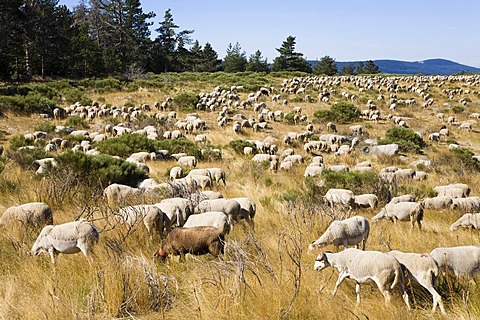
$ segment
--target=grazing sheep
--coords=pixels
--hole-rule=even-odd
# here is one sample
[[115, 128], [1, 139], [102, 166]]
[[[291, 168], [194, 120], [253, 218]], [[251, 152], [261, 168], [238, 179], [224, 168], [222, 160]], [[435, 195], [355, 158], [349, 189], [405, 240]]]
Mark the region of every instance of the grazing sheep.
[[155, 256], [159, 257], [164, 261], [168, 255], [180, 255], [180, 262], [185, 261], [185, 255], [188, 253], [197, 255], [201, 255], [209, 253], [215, 257], [216, 257], [224, 253], [224, 249], [225, 237], [223, 232], [219, 228], [208, 226], [199, 226], [195, 227], [187, 228], [178, 227], [171, 231], [166, 238], [162, 242], [160, 248], [155, 252]]
[[310, 165], [305, 169], [304, 173], [304, 177], [311, 177], [320, 176], [323, 172], [323, 164], [322, 166], [318, 166]]
[[410, 308], [408, 296], [404, 288], [404, 278], [401, 266], [397, 259], [384, 253], [375, 251], [364, 251], [353, 248], [349, 248], [337, 253], [333, 253], [325, 252], [318, 255], [314, 264], [314, 271], [320, 271], [327, 267], [332, 266], [338, 269], [339, 275], [332, 294], [335, 295], [338, 288], [345, 278], [350, 278], [356, 281], [357, 306], [360, 304], [360, 284], [369, 280], [373, 280], [384, 297], [386, 303], [390, 302], [390, 291], [398, 286], [401, 294], [409, 310]]
[[221, 212], [217, 212], [206, 212], [189, 216], [183, 227], [187, 228], [199, 226], [212, 226], [220, 229], [226, 236], [230, 231], [230, 226], [228, 222], [228, 217], [225, 213]]
[[397, 220], [404, 221], [411, 221], [412, 230], [417, 222], [419, 229], [421, 229], [421, 222], [423, 219], [423, 215], [424, 211], [421, 203], [411, 202], [401, 202], [394, 204], [389, 204], [385, 205], [377, 215], [372, 218], [373, 223], [383, 219], [388, 219], [393, 222], [396, 223]]
[[[166, 202], [172, 203], [176, 205], [180, 210], [181, 216], [182, 214], [182, 219], [178, 219], [183, 222], [187, 221], [188, 217], [193, 214], [194, 214], [194, 207], [193, 202], [189, 199], [182, 198], [178, 197], [173, 197], [175, 198], [168, 198], [161, 200], [161, 203]], [[180, 225], [178, 226], [182, 226], [184, 225]]]
[[324, 197], [330, 207], [333, 207], [337, 205], [343, 206], [347, 206], [352, 207], [354, 203], [354, 195], [352, 191], [351, 190], [343, 189], [329, 189], [326, 193]]
[[[462, 183], [454, 183], [456, 184], [451, 184], [447, 185], [439, 186], [434, 187], [434, 191], [438, 192], [437, 196], [449, 196], [453, 198], [468, 197], [470, 193], [471, 188], [467, 185]], [[462, 191], [461, 193], [457, 190], [454, 189], [461, 189]]]
[[17, 206], [8, 207], [0, 218], [0, 225], [8, 225], [11, 223], [21, 223], [25, 228], [31, 227], [38, 228], [53, 224], [52, 210], [47, 204], [40, 202], [33, 202], [31, 203], [27, 203]]
[[183, 219], [183, 214], [182, 216], [181, 208], [176, 204], [172, 202], [161, 202], [159, 203], [155, 203], [154, 206], [158, 207], [161, 211], [165, 213], [164, 220], [164, 225], [168, 234], [171, 230], [173, 225], [182, 226], [185, 222]]
[[87, 257], [99, 239], [99, 232], [94, 224], [83, 219], [78, 221], [70, 222], [54, 226], [52, 225], [45, 226], [40, 233], [32, 247], [31, 251], [33, 255], [38, 255], [41, 253], [47, 253], [50, 255], [52, 263], [55, 264], [55, 257], [60, 253], [71, 254], [81, 252]]
[[363, 195], [358, 195], [354, 196], [354, 203], [357, 207], [362, 208], [369, 207], [374, 210], [377, 206], [378, 202], [378, 197], [374, 194], [361, 194]]
[[178, 166], [175, 166], [171, 168], [169, 174], [171, 180], [173, 180], [178, 179], [183, 177], [183, 170], [182, 168]]
[[458, 227], [465, 228], [480, 229], [480, 213], [473, 213], [475, 214], [470, 213], [466, 213], [456, 221], [450, 226], [450, 231], [455, 231]]
[[221, 180], [222, 181], [225, 187], [226, 185], [226, 174], [224, 170], [220, 168], [207, 168], [207, 169], [210, 174], [213, 181], [215, 181], [215, 182], [218, 186]]
[[402, 195], [395, 197], [394, 197], [390, 200], [389, 204], [396, 204], [402, 202], [415, 202], [416, 200], [416, 196], [411, 194], [404, 194], [406, 195]]
[[445, 274], [447, 270], [454, 273], [456, 277], [465, 277], [472, 280], [474, 276], [480, 272], [480, 246], [457, 246], [455, 247], [441, 247], [433, 249], [430, 254], [437, 263], [440, 271]]
[[337, 250], [340, 245], [343, 245], [346, 249], [350, 245], [355, 245], [356, 248], [361, 241], [362, 243], [362, 249], [365, 250], [365, 246], [369, 235], [370, 225], [367, 219], [361, 216], [356, 216], [343, 220], [334, 220], [321, 237], [309, 245], [309, 251], [316, 247], [323, 247], [329, 244], [333, 244]]
[[246, 220], [251, 225], [250, 216], [246, 212], [242, 210], [240, 203], [237, 200], [220, 198], [221, 199], [205, 200], [201, 201], [198, 205], [196, 211], [200, 213], [212, 211], [220, 211], [226, 214], [229, 218], [229, 224], [233, 227], [234, 223], [238, 222], [242, 218]]
[[435, 260], [429, 254], [409, 253], [399, 251], [393, 250], [386, 253], [396, 258], [407, 270], [409, 279], [418, 283], [419, 284], [432, 294], [433, 302], [432, 313], [435, 312], [437, 305], [438, 305], [442, 313], [446, 315], [441, 296], [435, 289], [435, 283], [439, 273], [439, 269]]
[[134, 199], [142, 196], [143, 194], [142, 190], [125, 185], [119, 184], [111, 184], [104, 189], [103, 194], [107, 200], [108, 205], [114, 205], [127, 202], [129, 200], [134, 200]]
[[254, 227], [254, 219], [256, 212], [256, 205], [254, 201], [250, 198], [246, 197], [239, 197], [235, 198], [231, 198], [231, 199], [236, 201], [240, 204], [241, 208], [241, 212], [240, 216], [243, 217], [249, 217], [249, 219], [244, 218], [249, 222], [253, 229]]
[[196, 156], [182, 156], [177, 160], [177, 164], [181, 165], [182, 166], [191, 167], [195, 168], [197, 164], [197, 159], [194, 157]]
[[156, 206], [152, 205], [136, 205], [122, 208], [115, 214], [116, 218], [122, 223], [125, 223], [129, 225], [129, 227], [135, 227], [138, 223], [143, 222], [151, 239], [153, 238], [153, 234], [155, 230], [163, 239], [163, 233], [165, 213], [163, 213], [161, 209]]
[[450, 207], [453, 210], [461, 210], [467, 212], [472, 212], [480, 210], [480, 197], [476, 197], [458, 198], [452, 199], [452, 203]]
[[432, 209], [439, 210], [446, 209], [450, 208], [453, 202], [452, 198], [447, 196], [440, 196], [429, 198], [424, 198], [422, 201], [422, 205], [423, 205], [425, 209]]

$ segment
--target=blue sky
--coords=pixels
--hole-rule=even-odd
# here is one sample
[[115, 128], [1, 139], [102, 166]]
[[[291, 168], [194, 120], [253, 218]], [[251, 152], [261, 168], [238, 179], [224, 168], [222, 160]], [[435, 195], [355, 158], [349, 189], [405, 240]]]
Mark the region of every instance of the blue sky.
[[[271, 62], [279, 54], [274, 48], [279, 48], [289, 35], [296, 37], [296, 51], [304, 54], [307, 59], [319, 59], [327, 55], [338, 61], [389, 59], [408, 61], [415, 61], [433, 58], [444, 58], [475, 67], [480, 67], [480, 0], [400, 0], [394, 1], [382, 0], [339, 0], [335, 1], [323, 0], [300, 0], [292, 1], [274, 0], [260, 1], [242, 0], [230, 1], [208, 0], [142, 0], [142, 6], [145, 12], [154, 11], [157, 15], [154, 20], [154, 30], [163, 19], [165, 11], [170, 8], [175, 23], [180, 26], [179, 30], [195, 30], [191, 37], [203, 45], [208, 41], [222, 59], [225, 55], [228, 44], [238, 42], [248, 56], [258, 50]], [[72, 9], [80, 0], [60, 0], [60, 4], [65, 4]]]

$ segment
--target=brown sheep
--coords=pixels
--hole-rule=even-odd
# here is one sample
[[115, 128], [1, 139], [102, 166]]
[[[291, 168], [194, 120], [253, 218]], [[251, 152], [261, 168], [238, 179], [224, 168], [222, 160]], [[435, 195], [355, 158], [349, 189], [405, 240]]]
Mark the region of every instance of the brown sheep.
[[180, 262], [185, 261], [185, 255], [188, 253], [197, 255], [201, 255], [209, 253], [215, 257], [224, 253], [224, 249], [225, 237], [223, 232], [219, 228], [208, 226], [199, 226], [197, 227], [188, 228], [178, 227], [172, 230], [162, 242], [160, 248], [155, 252], [154, 256], [159, 257], [164, 261], [169, 254], [174, 255], [180, 255]]

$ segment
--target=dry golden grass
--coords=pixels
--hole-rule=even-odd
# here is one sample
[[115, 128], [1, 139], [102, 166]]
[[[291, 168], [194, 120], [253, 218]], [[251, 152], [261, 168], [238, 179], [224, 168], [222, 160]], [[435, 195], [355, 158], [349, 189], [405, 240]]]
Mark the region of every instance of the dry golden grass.
[[[271, 172], [260, 165], [251, 163], [248, 158], [234, 153], [227, 145], [233, 139], [264, 139], [268, 134], [278, 139], [283, 150], [282, 136], [288, 131], [305, 131], [305, 124], [296, 126], [276, 121], [268, 131], [255, 133], [246, 128], [242, 135], [235, 135], [229, 126], [220, 129], [216, 124], [217, 112], [201, 112], [209, 127], [206, 133], [209, 142], [222, 148], [222, 161], [200, 162], [198, 167], [221, 167], [227, 172], [227, 186], [214, 187], [226, 197], [251, 197], [257, 205], [256, 226], [254, 232], [242, 222], [227, 236], [226, 255], [218, 260], [208, 256], [187, 257], [187, 262], [182, 264], [175, 258], [163, 263], [154, 260], [152, 255], [159, 243], [159, 238], [150, 241], [143, 229], [131, 231], [118, 227], [113, 228], [103, 220], [94, 221], [103, 230], [91, 266], [82, 255], [60, 255], [54, 268], [47, 256], [33, 257], [27, 254], [38, 233], [3, 229], [0, 235], [0, 317], [7, 319], [107, 319], [111, 318], [172, 319], [185, 318], [206, 319], [313, 319], [317, 318], [338, 319], [421, 319], [442, 318], [439, 312], [432, 315], [430, 294], [416, 286], [413, 294], [409, 292], [413, 310], [408, 312], [397, 294], [391, 304], [385, 307], [381, 295], [374, 285], [362, 285], [362, 305], [355, 306], [355, 287], [353, 281], [346, 280], [335, 297], [330, 296], [338, 273], [331, 268], [318, 273], [313, 270], [313, 263], [319, 251], [307, 253], [308, 244], [319, 237], [331, 221], [333, 214], [344, 217], [359, 214], [370, 219], [379, 210], [333, 211], [302, 197], [307, 187], [303, 177], [304, 164], [288, 172]], [[411, 229], [408, 223], [393, 224], [383, 221], [372, 225], [366, 249], [385, 251], [392, 249], [414, 252], [429, 252], [437, 246], [479, 245], [479, 233], [467, 231], [450, 232], [447, 227], [463, 213], [447, 210], [439, 212], [426, 210], [422, 231]], [[50, 182], [33, 177], [32, 171], [25, 172], [12, 162], [8, 162], [0, 178], [0, 210], [16, 204], [34, 201], [48, 201], [45, 185]], [[402, 185], [399, 190], [420, 190], [440, 184], [463, 182], [472, 186], [472, 195], [479, 195], [480, 175], [454, 171], [447, 162], [438, 162], [449, 146], [444, 142], [433, 144], [428, 142], [424, 156], [437, 162], [426, 180]], [[433, 108], [400, 106], [393, 114], [413, 117], [406, 121], [412, 129], [427, 134], [439, 130], [440, 124], [435, 118], [437, 111], [452, 115], [451, 105], [459, 105], [441, 94], [441, 89], [467, 85], [459, 83], [448, 84], [441, 88], [432, 86], [430, 90], [436, 101]], [[480, 317], [479, 291], [476, 286], [470, 286], [468, 300], [464, 297], [468, 285], [442, 281], [440, 285], [440, 292], [445, 301], [448, 318], [463, 319]], [[87, 204], [79, 200], [60, 203], [53, 208], [55, 223], [70, 221], [87, 212], [98, 218], [105, 217], [107, 210], [103, 201]], [[118, 92], [91, 96], [93, 100], [103, 97], [106, 102], [121, 106], [127, 101], [152, 104], [181, 89], [177, 88], [167, 92], [141, 90], [126, 93]], [[398, 158], [374, 158], [358, 150], [349, 156], [336, 157], [330, 154], [325, 154], [325, 164], [343, 163], [351, 166], [360, 161], [370, 160], [377, 171], [388, 165], [406, 166], [418, 157], [410, 153], [405, 161]], [[42, 120], [35, 117], [16, 117], [10, 114], [8, 119], [0, 119], [0, 128], [12, 136], [32, 131]], [[329, 103], [291, 103], [287, 106], [266, 101], [271, 109], [288, 112], [296, 105], [311, 119], [314, 111], [341, 100], [338, 93]], [[377, 92], [360, 92], [350, 84], [343, 84], [337, 91], [349, 90], [359, 96], [356, 105], [362, 110], [366, 105], [359, 102], [371, 98], [387, 114], [389, 103], [376, 101]], [[177, 164], [173, 161], [149, 162], [150, 175], [160, 181], [168, 181], [167, 170]], [[456, 127], [451, 127], [451, 139], [480, 146], [479, 128], [474, 126], [474, 132], [463, 133]], [[394, 125], [389, 121], [383, 120], [376, 124], [364, 122], [370, 137], [384, 137], [385, 131]], [[469, 94], [470, 102], [463, 113], [454, 115], [461, 121], [468, 119], [468, 113], [480, 112], [479, 95]], [[415, 98], [421, 103], [415, 93], [399, 92], [398, 99]], [[294, 150], [310, 159], [299, 143]], [[338, 125], [339, 132], [347, 134], [349, 125]], [[250, 118], [255, 116], [252, 110], [239, 110]], [[315, 124], [316, 132], [324, 132], [324, 124]], [[196, 92], [207, 89], [195, 84]], [[180, 119], [186, 112], [179, 112]]]

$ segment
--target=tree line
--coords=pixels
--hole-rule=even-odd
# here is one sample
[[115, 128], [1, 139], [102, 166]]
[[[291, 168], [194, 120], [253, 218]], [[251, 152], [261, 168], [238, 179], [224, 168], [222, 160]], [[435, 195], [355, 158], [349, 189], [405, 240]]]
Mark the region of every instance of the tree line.
[[276, 51], [280, 54], [270, 64], [259, 50], [248, 56], [239, 43], [231, 44], [227, 47], [225, 56], [222, 60], [209, 42], [202, 44], [192, 38], [194, 30], [183, 30], [175, 23], [170, 9], [166, 10], [162, 20], [158, 21], [156, 37], [152, 39], [150, 29], [156, 16], [154, 12], [144, 12], [141, 6], [140, 0], [87, 0], [81, 0], [71, 11], [67, 6], [58, 4], [60, 0], [1, 0], [0, 6], [0, 80], [29, 80], [34, 77], [49, 78], [53, 77], [80, 78], [111, 76], [134, 77], [147, 72], [159, 73], [166, 72], [242, 72], [299, 71], [321, 75], [375, 73], [380, 73], [379, 68], [372, 61], [360, 62], [357, 66], [347, 65], [338, 72], [334, 59], [326, 56], [313, 66], [304, 58], [303, 54], [295, 51], [296, 38], [290, 35]]

